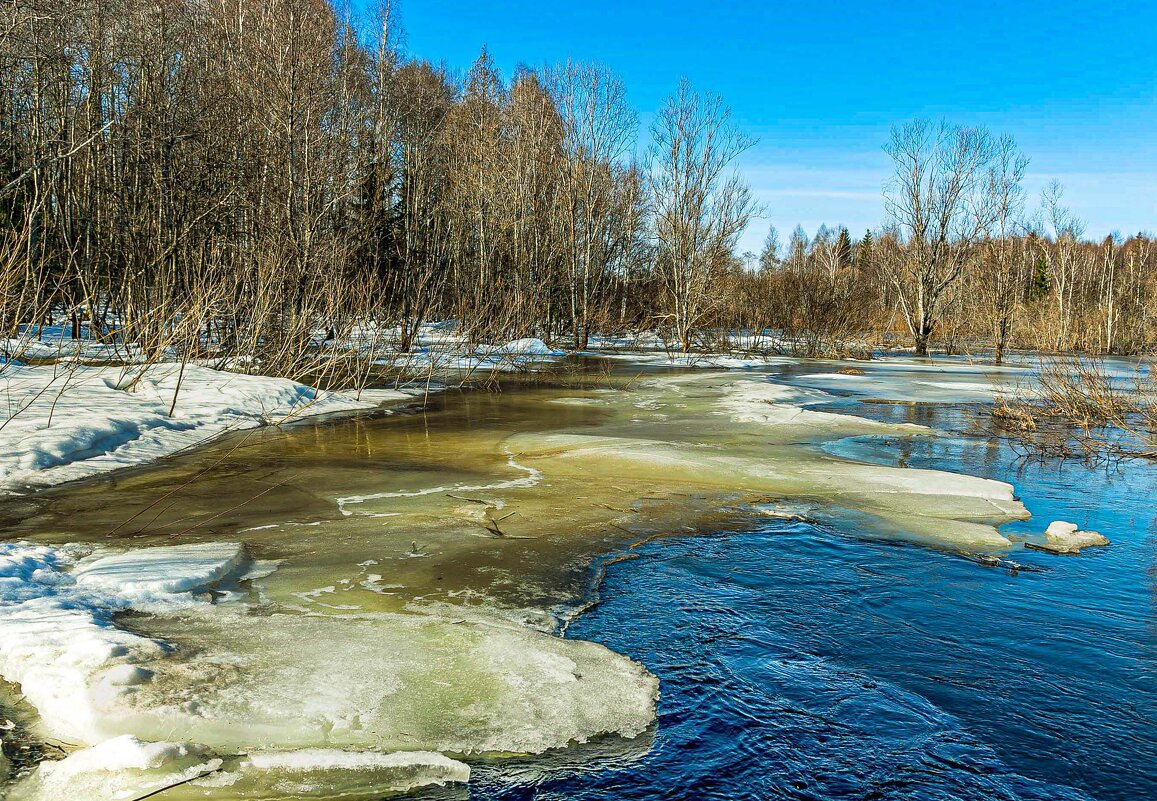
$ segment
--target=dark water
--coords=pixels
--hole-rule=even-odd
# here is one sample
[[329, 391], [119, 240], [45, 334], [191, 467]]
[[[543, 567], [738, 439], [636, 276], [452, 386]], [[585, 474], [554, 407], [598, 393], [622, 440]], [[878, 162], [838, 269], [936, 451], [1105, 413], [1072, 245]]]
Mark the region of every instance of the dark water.
[[[1154, 531], [1157, 466], [1134, 464], [1112, 469], [1018, 463], [1009, 447], [975, 432], [951, 438], [859, 438], [834, 445], [840, 454], [868, 461], [936, 467], [1012, 481], [1035, 518], [1006, 528], [1007, 533], [1038, 530], [1058, 518], [1107, 533], [1114, 545], [1070, 558], [1016, 550], [1011, 557], [1027, 566], [1018, 575], [924, 548], [865, 541], [803, 523], [770, 522], [753, 532], [657, 541], [641, 550], [642, 558], [609, 566], [598, 606], [575, 622], [568, 635], [594, 640], [643, 662], [663, 680], [655, 742], [649, 753], [542, 771], [476, 770], [472, 799], [1087, 799], [1134, 801], [1157, 798], [1157, 536]], [[856, 405], [855, 412], [890, 419], [910, 419], [960, 430], [975, 427], [968, 409]]]

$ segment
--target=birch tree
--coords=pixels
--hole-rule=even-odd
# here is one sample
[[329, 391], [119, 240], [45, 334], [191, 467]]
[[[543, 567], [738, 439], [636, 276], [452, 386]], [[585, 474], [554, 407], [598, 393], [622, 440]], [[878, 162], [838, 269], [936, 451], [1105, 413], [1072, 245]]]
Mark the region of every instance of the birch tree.
[[1017, 252], [1025, 250], [1015, 238], [1021, 225], [1020, 217], [1024, 206], [1023, 178], [1029, 161], [1018, 149], [1012, 137], [1005, 136], [996, 141], [991, 162], [984, 179], [984, 193], [991, 212], [986, 218], [985, 245], [979, 258], [978, 281], [981, 297], [991, 322], [995, 362], [1001, 364], [1008, 344], [1015, 313], [1021, 299], [1025, 261]]
[[694, 333], [716, 299], [711, 297], [712, 279], [731, 261], [737, 240], [756, 212], [749, 186], [732, 168], [736, 158], [756, 143], [735, 128], [729, 111], [718, 96], [697, 93], [686, 79], [659, 111], [651, 128], [650, 185], [653, 198], [656, 248], [655, 270], [666, 302], [666, 318], [683, 352], [691, 351]]
[[972, 245], [983, 232], [991, 219], [991, 208], [984, 192], [985, 171], [993, 157], [993, 139], [986, 130], [918, 120], [895, 127], [885, 150], [893, 160], [894, 172], [885, 189], [885, 205], [889, 219], [901, 236], [901, 257], [890, 263], [889, 279], [918, 355], [926, 355], [946, 293], [962, 275]]

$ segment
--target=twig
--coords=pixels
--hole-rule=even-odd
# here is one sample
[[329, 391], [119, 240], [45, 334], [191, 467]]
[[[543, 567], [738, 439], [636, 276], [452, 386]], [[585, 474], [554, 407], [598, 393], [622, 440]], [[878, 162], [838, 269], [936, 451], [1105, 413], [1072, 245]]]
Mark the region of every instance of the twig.
[[216, 773], [220, 772], [221, 768], [215, 768], [210, 770], [183, 780], [158, 789], [132, 799], [130, 801], [144, 801], [174, 788], [188, 784]]

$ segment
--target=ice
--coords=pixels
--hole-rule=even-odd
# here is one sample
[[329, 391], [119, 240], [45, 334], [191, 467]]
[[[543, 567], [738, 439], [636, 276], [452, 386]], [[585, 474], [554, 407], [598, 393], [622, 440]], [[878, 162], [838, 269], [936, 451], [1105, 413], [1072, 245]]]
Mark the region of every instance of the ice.
[[[187, 544], [88, 556], [78, 550], [6, 542], [0, 546], [0, 675], [17, 684], [39, 712], [42, 731], [59, 740], [108, 747], [108, 765], [123, 765], [125, 777], [90, 776], [91, 755], [42, 770], [33, 799], [47, 798], [75, 772], [77, 786], [116, 797], [122, 786], [136, 791], [158, 771], [170, 779], [203, 762], [204, 751], [144, 747], [141, 743], [198, 743], [220, 755], [242, 751], [300, 749], [427, 750], [463, 754], [537, 753], [606, 734], [636, 737], [652, 723], [659, 684], [643, 667], [596, 644], [563, 639], [481, 616], [467, 621], [429, 614], [302, 615], [279, 612], [253, 614], [245, 603], [213, 605], [194, 594], [247, 569], [244, 550], [235, 543]], [[179, 635], [179, 642], [129, 632], [116, 626], [116, 612], [145, 608]], [[304, 770], [313, 774], [355, 765], [360, 757], [331, 755], [329, 767]], [[461, 775], [460, 767], [439, 763], [444, 769], [435, 779]], [[135, 628], [150, 629], [146, 618], [135, 618]], [[262, 756], [267, 766], [286, 756]], [[413, 775], [429, 776], [428, 765]]]
[[507, 463], [509, 467], [526, 475], [517, 478], [482, 484], [466, 484], [462, 483], [446, 486], [440, 485], [411, 490], [398, 490], [337, 498], [336, 503], [343, 516], [362, 514], [369, 516], [376, 516], [373, 512], [368, 513], [351, 510], [349, 507], [363, 504], [369, 501], [391, 498], [405, 498], [447, 494], [459, 494], [467, 492], [480, 492], [533, 487], [541, 481], [542, 473], [537, 469], [519, 464], [513, 454], [507, 453]]
[[258, 751], [237, 756], [215, 754], [201, 744], [170, 742], [146, 742], [127, 734], [72, 753], [60, 761], [44, 761], [30, 777], [16, 784], [8, 801], [116, 801], [141, 798], [151, 793], [181, 785], [183, 797], [255, 801], [294, 798], [333, 798], [336, 792], [342, 796], [379, 797], [385, 793], [404, 792], [421, 786], [468, 782], [470, 767], [441, 754], [421, 751], [386, 753], [315, 749], [288, 751]]
[[225, 749], [258, 745], [271, 748], [331, 747], [392, 750], [415, 748], [459, 754], [537, 753], [608, 733], [634, 738], [652, 722], [658, 681], [641, 666], [594, 643], [566, 640], [502, 622], [457, 621], [436, 615], [400, 614], [325, 615], [273, 614], [231, 620], [226, 616], [201, 617], [185, 631], [203, 646], [185, 659], [158, 657], [145, 665], [156, 677], [137, 692], [119, 697], [105, 712], [105, 735], [127, 730], [149, 738], [173, 736]]
[[352, 752], [330, 749], [304, 749], [296, 751], [251, 753], [241, 760], [238, 772], [227, 785], [230, 797], [246, 799], [333, 798], [333, 788], [340, 787], [342, 795], [371, 796], [376, 798], [387, 792], [404, 792], [421, 786], [468, 782], [471, 769], [465, 764], [435, 752]]
[[951, 403], [992, 403], [996, 398], [1019, 394], [1032, 377], [1031, 371], [1021, 367], [984, 365], [943, 359], [934, 362], [891, 358], [877, 361], [858, 363], [852, 372], [816, 372], [793, 378], [792, 383], [799, 386], [850, 394], [859, 397], [898, 402]]
[[203, 543], [144, 549], [98, 558], [80, 565], [73, 574], [78, 585], [110, 591], [125, 596], [140, 594], [168, 594], [188, 592], [211, 585], [236, 572], [248, 561], [244, 548], [240, 543]]
[[1039, 549], [1059, 554], [1078, 554], [1082, 548], [1107, 545], [1111, 543], [1108, 538], [1097, 532], [1078, 530], [1078, 525], [1065, 521], [1052, 521], [1045, 532], [1046, 544], [1035, 546]]
[[[877, 423], [856, 416], [809, 410], [807, 406], [834, 401], [834, 397], [818, 391], [766, 381], [739, 381], [732, 386], [719, 403], [722, 412], [738, 422], [778, 426], [810, 427], [831, 432], [848, 425], [858, 428], [897, 428], [889, 424]], [[913, 430], [922, 430], [920, 426], [907, 426]]]
[[[789, 444], [761, 446], [757, 455], [733, 455], [728, 451], [682, 443], [633, 438], [568, 434], [526, 434], [513, 437], [507, 442], [522, 462], [538, 466], [546, 475], [579, 479], [594, 474], [605, 480], [636, 481], [645, 479], [709, 490], [770, 493], [779, 497], [816, 502], [826, 516], [848, 522], [868, 535], [909, 540], [966, 551], [982, 551], [1011, 548], [1011, 542], [995, 529], [994, 525], [1029, 516], [1008, 483], [932, 470], [898, 468], [849, 462], [790, 444], [814, 430], [812, 426], [776, 426], [791, 429], [782, 439]], [[854, 431], [857, 419], [849, 416], [838, 424]], [[880, 424], [864, 422], [866, 431], [879, 430]]]
[[59, 549], [25, 543], [0, 543], [0, 677], [20, 685], [22, 693], [38, 710], [43, 728], [64, 740], [94, 744], [107, 738], [102, 722], [107, 708], [114, 708], [118, 699], [134, 693], [153, 676], [142, 664], [171, 653], [172, 648], [165, 643], [121, 629], [112, 622], [115, 614], [132, 609], [162, 612], [208, 605], [191, 594], [241, 572], [247, 562], [242, 547], [234, 543], [204, 545], [194, 544], [135, 550], [122, 554], [86, 558], [79, 549]]
[[107, 740], [95, 746], [74, 752], [61, 761], [42, 761], [32, 776], [16, 785], [8, 797], [9, 801], [119, 801], [140, 798], [173, 785], [213, 773], [223, 764], [202, 746], [171, 742], [145, 742], [128, 735]]

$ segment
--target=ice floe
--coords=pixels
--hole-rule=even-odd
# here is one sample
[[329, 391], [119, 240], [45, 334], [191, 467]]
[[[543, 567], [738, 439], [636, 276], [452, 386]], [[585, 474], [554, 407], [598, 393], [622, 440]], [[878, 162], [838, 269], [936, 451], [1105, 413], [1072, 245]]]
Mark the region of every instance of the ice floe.
[[343, 796], [378, 797], [385, 793], [403, 792], [424, 786], [467, 782], [471, 773], [468, 765], [435, 752], [351, 752], [333, 749], [303, 749], [295, 751], [267, 751], [250, 753], [241, 759], [236, 769], [224, 775], [214, 785], [228, 788], [231, 798], [275, 801], [286, 798], [332, 798], [336, 787]]
[[[948, 359], [933, 362], [898, 358], [888, 358], [859, 364], [853, 368], [809, 373], [792, 378], [791, 382], [795, 385], [884, 401], [914, 403], [991, 403], [994, 399], [1022, 393], [1024, 384], [1031, 379], [1031, 371], [1022, 367], [975, 364]], [[831, 363], [832, 369], [840, 363]]]
[[[394, 751], [433, 751], [460, 754], [536, 753], [607, 734], [636, 737], [652, 723], [659, 684], [643, 667], [596, 644], [563, 639], [482, 615], [470, 621], [431, 614], [252, 614], [244, 603], [214, 605], [203, 591], [245, 575], [250, 562], [242, 546], [232, 543], [198, 543], [90, 555], [85, 548], [5, 543], [0, 544], [0, 676], [16, 684], [39, 713], [42, 733], [64, 741], [94, 746], [57, 763], [44, 763], [12, 798], [37, 800], [132, 797], [210, 771], [206, 782], [231, 785], [229, 798], [307, 796], [334, 774], [381, 789], [400, 789], [432, 781], [464, 781], [466, 766], [437, 754], [385, 754]], [[180, 641], [129, 631], [118, 625], [118, 613], [146, 610], [169, 631], [181, 632]], [[217, 770], [220, 758], [248, 752], [238, 769]], [[134, 629], [149, 630], [148, 618], [137, 617]]]
[[42, 762], [32, 774], [14, 786], [9, 801], [126, 801], [186, 785], [195, 797], [253, 801], [293, 798], [332, 798], [335, 792], [348, 796], [365, 797], [410, 790], [422, 786], [469, 781], [470, 770], [466, 764], [433, 752], [350, 752], [334, 749], [305, 749], [294, 751], [257, 751], [245, 754], [218, 756], [201, 744], [172, 742], [146, 742], [127, 734], [70, 754], [62, 760]]
[[221, 767], [222, 761], [200, 746], [170, 742], [145, 742], [128, 735], [110, 739], [95, 746], [74, 752], [62, 760], [42, 762], [29, 778], [17, 784], [9, 796], [10, 801], [127, 801], [212, 773]]
[[[780, 426], [809, 427], [831, 433], [849, 425], [859, 428], [885, 427], [896, 428], [892, 424], [876, 423], [857, 416], [808, 409], [807, 407], [833, 401], [833, 397], [820, 391], [768, 381], [737, 381], [725, 393], [719, 403], [720, 411], [738, 422]], [[920, 430], [920, 426], [908, 426], [909, 429]]]

